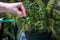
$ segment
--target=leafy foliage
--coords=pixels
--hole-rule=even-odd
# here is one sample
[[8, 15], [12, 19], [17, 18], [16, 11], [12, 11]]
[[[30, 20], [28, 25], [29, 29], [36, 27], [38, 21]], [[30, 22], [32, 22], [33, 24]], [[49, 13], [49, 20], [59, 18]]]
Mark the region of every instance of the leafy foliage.
[[[19, 17], [15, 14], [14, 16], [13, 14], [9, 14], [8, 13], [3, 15], [3, 14], [1, 16], [5, 16], [7, 19], [13, 19], [19, 21], [15, 23], [12, 23], [8, 25], [7, 23], [4, 25], [6, 27], [4, 28], [4, 34], [6, 34], [6, 35], [8, 34], [9, 35], [12, 37], [12, 39], [14, 39], [15, 40], [14, 29], [17, 34], [16, 36], [17, 36], [17, 40], [20, 40], [21, 37], [21, 33], [27, 31], [27, 32], [34, 32], [35, 31], [37, 33], [38, 32], [38, 33], [42, 33], [48, 31], [50, 32], [51, 31], [53, 35], [56, 37], [57, 36], [57, 34], [60, 34], [60, 14], [59, 13], [60, 12], [60, 9], [59, 8], [60, 8], [60, 5], [59, 5], [60, 4], [60, 1], [59, 0], [47, 0], [45, 1], [45, 0], [35, 0], [32, 2], [28, 0], [23, 0], [23, 3], [24, 3], [27, 12], [27, 17], [25, 19], [23, 19]], [[10, 28], [11, 29], [11, 32], [7, 31], [8, 30], [8, 28]], [[10, 2], [14, 2], [15, 0], [12, 1], [12, 0]], [[16, 31], [16, 28], [18, 29], [18, 31]], [[17, 0], [17, 1], [21, 1], [21, 0]], [[59, 39], [58, 37], [57, 39]], [[8, 33], [6, 34], [6, 33]], [[13, 16], [12, 16], [13, 15]], [[10, 26], [9, 26], [10, 25]], [[9, 27], [8, 26], [9, 26]], [[13, 35], [13, 36], [12, 36]], [[58, 35], [59, 36], [59, 35]]]

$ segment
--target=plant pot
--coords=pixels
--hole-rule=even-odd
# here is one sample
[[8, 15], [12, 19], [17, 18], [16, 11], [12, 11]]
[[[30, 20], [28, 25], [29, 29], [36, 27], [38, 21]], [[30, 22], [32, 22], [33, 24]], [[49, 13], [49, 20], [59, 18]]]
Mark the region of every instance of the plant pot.
[[51, 34], [47, 32], [41, 33], [35, 33], [29, 32], [25, 32], [26, 40], [51, 40], [50, 37], [51, 39]]

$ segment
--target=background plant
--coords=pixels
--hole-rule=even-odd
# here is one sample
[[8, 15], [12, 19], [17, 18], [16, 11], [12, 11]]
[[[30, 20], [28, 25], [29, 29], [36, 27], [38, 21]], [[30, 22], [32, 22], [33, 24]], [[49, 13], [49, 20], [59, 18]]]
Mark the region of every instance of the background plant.
[[[37, 34], [37, 32], [42, 33], [48, 31], [52, 32], [53, 37], [54, 35], [57, 39], [58, 40], [59, 40], [59, 35], [56, 34], [60, 34], [60, 28], [59, 30], [60, 26], [59, 23], [60, 25], [60, 13], [59, 15], [60, 9], [60, 4], [59, 6], [60, 2], [59, 0], [10, 0], [10, 2], [16, 2], [17, 1], [18, 2], [23, 1], [24, 4], [27, 12], [27, 17], [24, 19], [23, 19], [19, 17], [15, 14], [11, 14], [5, 13], [7, 14], [2, 14], [1, 17], [3, 16], [7, 18], [8, 19], [13, 19], [19, 21], [15, 23], [11, 23], [10, 26], [10, 27], [8, 27], [8, 24], [7, 23], [5, 24], [4, 33], [5, 34], [7, 35], [8, 34], [9, 35], [13, 37], [11, 38], [15, 40], [14, 29], [15, 31], [17, 26], [18, 31], [16, 31], [17, 33], [17, 40], [20, 40], [21, 36], [21, 33], [27, 31], [28, 32], [35, 31]], [[11, 26], [12, 27], [11, 30], [11, 32], [10, 32], [6, 31], [9, 29], [7, 28], [10, 28]], [[12, 17], [12, 15], [13, 15], [13, 16]], [[14, 36], [12, 36], [12, 35], [13, 35]], [[58, 37], [56, 37], [56, 36], [57, 36]], [[7, 32], [7, 34], [6, 33]]]

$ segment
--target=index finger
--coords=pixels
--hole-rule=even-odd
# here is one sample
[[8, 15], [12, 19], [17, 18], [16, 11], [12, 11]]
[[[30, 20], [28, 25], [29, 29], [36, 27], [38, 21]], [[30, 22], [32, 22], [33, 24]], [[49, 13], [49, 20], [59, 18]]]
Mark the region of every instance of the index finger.
[[26, 11], [24, 6], [22, 2], [20, 6], [20, 7], [22, 11], [23, 16], [26, 16]]

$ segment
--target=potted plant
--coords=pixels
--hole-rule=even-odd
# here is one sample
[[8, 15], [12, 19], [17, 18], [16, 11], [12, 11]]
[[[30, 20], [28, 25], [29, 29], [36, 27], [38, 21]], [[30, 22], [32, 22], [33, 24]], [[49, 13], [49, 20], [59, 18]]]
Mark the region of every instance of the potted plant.
[[[26, 6], [26, 10], [27, 10], [27, 18], [26, 19], [24, 19], [24, 21], [25, 23], [23, 25], [24, 25], [24, 31], [25, 31], [26, 38], [27, 40], [51, 40], [51, 33], [50, 33], [50, 30], [49, 30], [50, 28], [49, 27], [50, 27], [50, 23], [49, 20], [51, 15], [50, 15], [51, 9], [52, 7], [48, 7], [51, 6], [51, 4], [54, 4], [54, 0], [53, 0], [53, 2], [51, 2], [52, 0], [47, 1], [47, 3], [40, 0], [40, 1], [39, 0], [35, 0], [35, 2], [31, 2], [29, 1], [26, 4], [25, 6]], [[52, 14], [53, 15], [53, 14]], [[50, 16], [49, 16], [50, 15]]]
[[55, 21], [54, 12], [55, 8], [58, 8], [54, 6], [56, 6], [55, 3], [56, 5], [56, 0], [45, 0], [47, 1], [41, 0], [35, 0], [35, 2], [29, 2], [31, 1], [26, 2], [26, 6], [25, 4], [27, 12], [27, 18], [23, 20], [25, 20], [24, 23], [25, 21], [24, 26], [25, 27], [23, 27], [25, 32], [26, 38], [28, 40], [55, 40], [59, 38], [55, 36], [58, 36], [55, 30], [54, 23], [55, 25]]
[[[13, 17], [11, 17], [11, 14], [9, 18], [14, 19], [20, 22], [13, 23], [14, 28], [11, 29], [11, 31], [13, 31], [13, 32], [9, 33], [9, 35], [12, 37], [13, 40], [20, 40], [20, 38], [23, 37], [21, 35], [23, 31], [25, 33], [26, 40], [56, 40], [57, 39], [51, 38], [51, 37], [54, 37], [57, 38], [56, 36], [57, 36], [57, 34], [56, 31], [55, 31], [56, 27], [54, 27], [55, 24], [59, 24], [55, 22], [56, 17], [59, 19], [59, 17], [56, 16], [56, 14], [54, 13], [54, 11], [56, 11], [58, 13], [56, 10], [54, 10], [54, 8], [57, 8], [53, 6], [57, 6], [55, 4], [56, 1], [55, 0], [47, 0], [45, 1], [45, 0], [35, 0], [32, 2], [28, 0], [25, 0], [23, 1], [26, 8], [26, 11], [27, 11], [27, 17], [24, 19], [19, 18], [17, 15], [15, 15]], [[13, 32], [14, 32], [13, 30], [15, 30], [15, 31], [18, 34], [15, 36], [15, 35], [10, 35], [10, 34], [14, 34]], [[18, 29], [18, 31], [16, 31], [16, 29]], [[15, 25], [15, 24], [17, 24]], [[12, 30], [12, 29], [14, 29]], [[19, 0], [18, 0], [19, 1]], [[53, 12], [53, 13], [52, 13]], [[8, 17], [8, 16], [7, 16]], [[56, 16], [56, 17], [55, 17]], [[59, 38], [58, 39], [59, 39]]]

